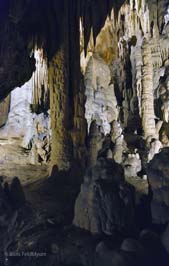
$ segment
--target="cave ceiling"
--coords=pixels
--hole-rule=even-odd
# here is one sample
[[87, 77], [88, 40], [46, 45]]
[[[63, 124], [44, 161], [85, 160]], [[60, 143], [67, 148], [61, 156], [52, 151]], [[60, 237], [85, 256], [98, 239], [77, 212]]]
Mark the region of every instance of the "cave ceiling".
[[[107, 17], [111, 12], [112, 8], [114, 8], [116, 18], [120, 8], [125, 1], [126, 0], [105, 0], [107, 1], [99, 0], [47, 0], [1, 0], [0, 3], [0, 98], [1, 100], [8, 95], [11, 90], [18, 86], [20, 86], [30, 79], [32, 73], [35, 69], [35, 61], [32, 52], [36, 43], [37, 45], [43, 47], [49, 59], [53, 56], [62, 41], [64, 18], [63, 11], [66, 6], [70, 27], [76, 27], [76, 19], [82, 18], [84, 41], [84, 49], [87, 50], [87, 46], [89, 41], [92, 29], [94, 43]], [[147, 0], [148, 4], [150, 5], [155, 2], [159, 2], [155, 0]], [[74, 41], [74, 36], [71, 36], [70, 41], [72, 46]], [[166, 7], [168, 1], [161, 1], [166, 3]], [[164, 11], [160, 7], [160, 12]], [[158, 16], [161, 17], [159, 12]], [[156, 4], [160, 6], [160, 3]]]
[[[104, 1], [100, 0], [90, 0], [86, 1], [72, 0], [71, 1], [55, 0], [1, 0], [0, 3], [0, 98], [1, 100], [7, 96], [11, 90], [18, 86], [20, 86], [30, 79], [35, 68], [35, 60], [32, 52], [36, 43], [39, 46], [44, 48], [49, 59], [50, 60], [62, 41], [63, 17], [63, 11], [65, 7], [69, 10], [67, 14], [70, 27], [75, 27], [74, 21], [81, 16], [84, 30], [85, 49], [87, 49], [87, 45], [91, 34], [91, 29], [93, 29], [93, 36], [95, 40], [107, 17], [110, 13], [113, 6], [117, 13], [124, 0], [117, 1], [115, 0], [108, 0]], [[74, 38], [72, 35], [69, 41], [73, 43]]]

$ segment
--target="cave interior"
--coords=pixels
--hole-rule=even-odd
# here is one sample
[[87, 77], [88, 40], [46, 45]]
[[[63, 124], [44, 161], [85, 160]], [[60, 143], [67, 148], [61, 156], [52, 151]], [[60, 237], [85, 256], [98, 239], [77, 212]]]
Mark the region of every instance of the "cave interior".
[[164, 266], [169, 266], [169, 4], [168, 0], [0, 0], [0, 243], [0, 264], [7, 266]]

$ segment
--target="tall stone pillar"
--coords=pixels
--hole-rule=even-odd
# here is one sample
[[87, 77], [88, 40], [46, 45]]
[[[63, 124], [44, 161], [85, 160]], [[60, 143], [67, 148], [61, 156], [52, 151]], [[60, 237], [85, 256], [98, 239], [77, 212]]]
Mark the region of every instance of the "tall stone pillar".
[[149, 44], [145, 39], [142, 46], [142, 58], [143, 62], [142, 69], [142, 86], [141, 105], [141, 109], [142, 125], [144, 133], [145, 138], [150, 137], [148, 136], [153, 136], [155, 137], [156, 130], [155, 129], [155, 119], [154, 106], [153, 87], [153, 65], [152, 61], [151, 48]]
[[68, 8], [65, 3], [64, 10], [64, 18], [62, 30], [62, 40], [61, 44], [59, 48], [56, 52], [49, 64], [49, 77], [50, 99], [51, 123], [52, 130], [51, 165], [52, 166], [56, 164], [59, 170], [67, 170], [69, 169], [72, 157], [72, 142], [69, 130], [70, 119], [69, 115], [69, 111], [71, 107], [69, 104], [69, 71], [68, 58], [69, 54], [68, 37], [69, 31], [67, 9]]
[[62, 45], [50, 63], [49, 70], [49, 76], [50, 98], [50, 108], [51, 116], [52, 138], [51, 163], [52, 166], [57, 165], [60, 170], [67, 170], [69, 169], [72, 156], [72, 144], [70, 134], [68, 128], [68, 116], [69, 112], [68, 97], [68, 76], [66, 62], [64, 46]]

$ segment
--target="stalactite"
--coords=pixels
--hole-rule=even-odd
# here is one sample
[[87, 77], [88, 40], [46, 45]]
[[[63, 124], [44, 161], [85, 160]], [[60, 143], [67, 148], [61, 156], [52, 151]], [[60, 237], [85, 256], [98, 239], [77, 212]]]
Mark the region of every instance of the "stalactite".
[[32, 111], [36, 113], [44, 112], [45, 111], [49, 109], [49, 95], [48, 76], [48, 71], [47, 58], [45, 58], [44, 53], [42, 49], [35, 48], [34, 54], [36, 61], [36, 69], [32, 77], [32, 86], [33, 90], [32, 97]]
[[[84, 30], [84, 46], [85, 54], [87, 53], [87, 49], [90, 38], [91, 32], [92, 29], [94, 44], [96, 44], [96, 38], [104, 24], [107, 18], [110, 14], [113, 8], [114, 8], [115, 12], [115, 19], [117, 19], [118, 15], [118, 13], [122, 5], [125, 1], [123, 0], [108, 0], [104, 1], [100, 0], [94, 1], [90, 0], [88, 1], [82, 0], [81, 3], [81, 12], [82, 22]], [[97, 13], [96, 11], [97, 8]]]

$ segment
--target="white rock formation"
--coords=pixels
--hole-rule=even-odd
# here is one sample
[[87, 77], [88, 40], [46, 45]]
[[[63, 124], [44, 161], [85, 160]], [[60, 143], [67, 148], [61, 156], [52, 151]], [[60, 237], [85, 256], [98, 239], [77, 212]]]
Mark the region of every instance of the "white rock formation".
[[86, 117], [88, 124], [88, 129], [92, 121], [95, 120], [98, 125], [102, 126], [105, 134], [110, 133], [110, 124], [113, 120], [117, 120], [118, 114], [117, 102], [114, 90], [114, 86], [111, 83], [111, 75], [110, 70], [106, 63], [99, 56], [95, 55], [90, 58], [86, 71], [85, 78], [86, 95], [87, 99], [86, 104]]
[[[0, 129], [0, 145], [6, 145], [7, 145], [7, 149], [4, 155], [10, 159], [10, 149], [9, 144], [16, 148], [12, 151], [17, 155], [12, 157], [11, 162], [16, 162], [17, 164], [28, 163], [37, 164], [41, 162], [46, 163], [49, 158], [50, 148], [49, 149], [51, 133], [50, 128], [50, 118], [49, 114], [45, 113], [37, 114], [33, 112], [33, 107], [37, 107], [46, 101], [48, 87], [47, 72], [47, 64], [43, 59], [43, 55], [41, 50], [35, 50], [36, 66], [36, 70], [33, 74], [32, 78], [26, 83], [21, 87], [14, 89], [11, 94], [10, 107], [8, 116], [6, 124]], [[19, 157], [20, 148], [22, 149], [23, 159]], [[42, 98], [42, 94], [44, 94], [44, 98]], [[20, 158], [18, 161], [17, 157]], [[37, 92], [39, 93], [37, 96]]]

